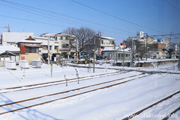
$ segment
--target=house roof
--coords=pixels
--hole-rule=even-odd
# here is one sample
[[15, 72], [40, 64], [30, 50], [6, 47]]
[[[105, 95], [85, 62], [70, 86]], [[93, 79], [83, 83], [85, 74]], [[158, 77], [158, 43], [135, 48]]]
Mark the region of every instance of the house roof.
[[30, 37], [19, 41], [16, 43], [43, 43], [41, 42], [36, 40], [30, 36]]
[[15, 52], [19, 52], [20, 50], [20, 48], [12, 46], [0, 46], [0, 54], [5, 52], [8, 51]]
[[15, 53], [8, 51], [4, 51], [6, 52], [0, 53], [0, 56], [8, 56], [6, 55], [12, 56], [16, 56], [16, 54], [13, 54]]
[[114, 38], [110, 37], [106, 37], [102, 36], [101, 39], [104, 39], [115, 40]]
[[116, 47], [114, 50], [114, 47], [106, 47], [101, 51], [112, 51], [116, 50], [121, 51], [130, 51], [130, 48], [126, 48], [123, 50], [122, 48]]

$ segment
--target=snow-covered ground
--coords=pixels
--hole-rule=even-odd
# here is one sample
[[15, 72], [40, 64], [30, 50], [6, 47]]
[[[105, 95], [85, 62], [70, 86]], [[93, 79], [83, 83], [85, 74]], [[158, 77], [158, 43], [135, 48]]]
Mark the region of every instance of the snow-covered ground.
[[[51, 79], [51, 72], [50, 74], [51, 67], [47, 65], [42, 65], [42, 68], [38, 69], [34, 68], [26, 69], [25, 72], [18, 67], [17, 70], [8, 70], [0, 66], [0, 107], [0, 120], [5, 120], [62, 120], [119, 120], [129, 116], [138, 111], [170, 95], [180, 90], [180, 74], [143, 74], [137, 71], [125, 72], [117, 70], [101, 69], [96, 69], [96, 72], [94, 74], [92, 69], [89, 70], [86, 68], [62, 67], [53, 65], [53, 74]], [[161, 116], [160, 115], [164, 116], [167, 115], [180, 106], [180, 93], [171, 98], [146, 110], [138, 116], [132, 119], [138, 120], [140, 119], [149, 120], [159, 120]], [[41, 87], [33, 89], [25, 89], [27, 88], [31, 88], [32, 86], [27, 87], [27, 85], [49, 82], [73, 78], [76, 78], [76, 70], [74, 69], [78, 69], [79, 77], [96, 75], [101, 74], [107, 74], [111, 73], [120, 72], [115, 74], [107, 76], [95, 77], [82, 80], [81, 78], [79, 84], [77, 84], [77, 79], [73, 82], [68, 82], [67, 87], [65, 82], [63, 82], [49, 86]], [[176, 71], [176, 64], [171, 64], [169, 65], [159, 66], [155, 68], [141, 68], [143, 69]], [[17, 112], [5, 113], [9, 111], [29, 106], [34, 105], [36, 104], [36, 106], [16, 111]], [[29, 99], [30, 98], [36, 98], [36, 99], [28, 101], [16, 103], [17, 104], [4, 105], [6, 104], [23, 100]], [[172, 120], [180, 119], [179, 111], [175, 113], [175, 118], [171, 117]], [[105, 63], [102, 67], [106, 68], [113, 67]], [[115, 86], [110, 87], [103, 89], [97, 89], [114, 84]], [[37, 105], [47, 101], [53, 101], [48, 103], [40, 105]], [[62, 94], [59, 94], [64, 91], [69, 91]], [[21, 86], [21, 88], [15, 88], [16, 86]], [[15, 89], [4, 89], [13, 87]], [[55, 95], [49, 95], [54, 93], [59, 93]], [[74, 90], [78, 88], [82, 88], [83, 89]], [[119, 84], [120, 82], [124, 82], [123, 84]], [[125, 67], [124, 69], [129, 69]], [[172, 67], [173, 69], [169, 69]], [[69, 96], [69, 98], [65, 97]]]

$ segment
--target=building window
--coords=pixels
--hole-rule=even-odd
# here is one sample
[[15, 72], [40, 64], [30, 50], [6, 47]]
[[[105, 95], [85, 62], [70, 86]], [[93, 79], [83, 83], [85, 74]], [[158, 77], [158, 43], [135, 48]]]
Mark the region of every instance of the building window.
[[48, 46], [44, 46], [46, 45], [42, 46], [43, 48], [43, 50], [47, 50], [48, 48]]
[[38, 52], [38, 48], [34, 47], [26, 47], [26, 53], [37, 53]]
[[58, 46], [55, 46], [56, 51], [58, 48]]
[[104, 44], [102, 39], [101, 44]]
[[68, 44], [64, 44], [63, 43], [62, 48], [69, 48], [69, 45]]

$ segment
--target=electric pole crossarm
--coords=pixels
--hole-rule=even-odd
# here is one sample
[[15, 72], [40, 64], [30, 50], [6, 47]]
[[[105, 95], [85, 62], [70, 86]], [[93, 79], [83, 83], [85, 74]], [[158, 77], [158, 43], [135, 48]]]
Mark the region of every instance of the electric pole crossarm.
[[2, 27], [0, 27], [0, 28], [4, 28], [8, 29], [8, 32], [10, 32], [10, 25], [8, 23], [8, 26]]

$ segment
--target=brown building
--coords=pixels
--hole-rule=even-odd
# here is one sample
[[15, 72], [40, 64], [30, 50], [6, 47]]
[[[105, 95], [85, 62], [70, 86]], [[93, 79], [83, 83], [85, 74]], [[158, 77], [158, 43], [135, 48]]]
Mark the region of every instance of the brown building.
[[27, 60], [31, 65], [32, 61], [33, 60], [39, 60], [41, 59], [41, 55], [39, 53], [39, 49], [41, 46], [41, 42], [39, 42], [34, 39], [30, 36], [28, 36], [30, 37], [24, 40], [19, 41], [18, 44], [18, 45], [20, 49], [20, 60]]
[[163, 52], [166, 47], [166, 44], [164, 43], [157, 43], [157, 51], [162, 52]]

